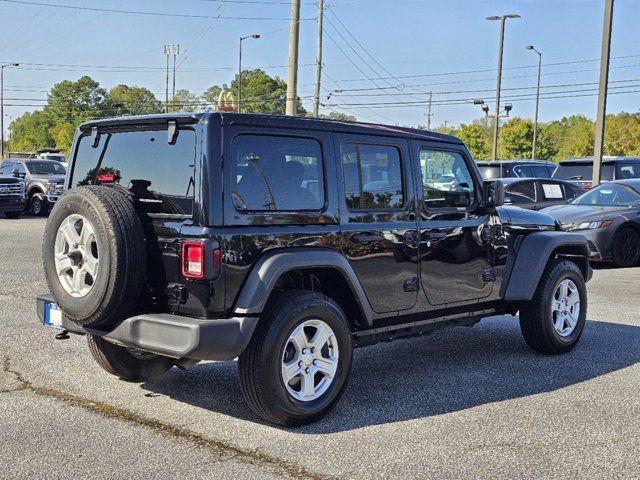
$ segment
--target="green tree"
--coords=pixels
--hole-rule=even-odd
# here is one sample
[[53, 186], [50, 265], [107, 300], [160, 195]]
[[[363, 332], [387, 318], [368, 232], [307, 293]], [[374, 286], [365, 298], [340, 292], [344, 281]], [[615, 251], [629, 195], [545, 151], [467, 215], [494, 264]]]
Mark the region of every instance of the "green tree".
[[502, 126], [500, 130], [500, 136], [499, 145], [502, 159], [515, 159], [530, 158], [532, 148], [533, 130], [533, 123], [529, 120], [513, 117]]
[[491, 134], [491, 130], [485, 118], [480, 120], [475, 120], [470, 124], [461, 124], [457, 132], [457, 136], [467, 145], [474, 159], [481, 160], [489, 159], [491, 155], [491, 147], [492, 141]]
[[202, 110], [202, 101], [198, 96], [185, 89], [181, 89], [177, 91], [175, 96], [169, 101], [169, 111], [174, 112], [193, 112]]
[[76, 127], [70, 123], [66, 122], [64, 123], [60, 123], [55, 125], [49, 129], [49, 133], [52, 138], [54, 142], [55, 147], [58, 148], [68, 154], [72, 143]]
[[36, 111], [32, 113], [28, 112], [15, 120], [11, 124], [11, 149], [17, 151], [33, 151], [39, 148], [55, 146], [55, 141], [52, 137], [50, 131], [54, 125], [48, 115], [43, 111]]
[[161, 103], [157, 100], [155, 96], [149, 89], [142, 87], [125, 85], [121, 84], [113, 88], [109, 91], [108, 98], [109, 105], [112, 115], [137, 115], [162, 113], [162, 108]]
[[622, 113], [617, 115], [608, 115], [605, 124], [605, 134], [604, 155], [625, 156], [640, 155], [640, 120], [637, 116], [626, 113]]
[[[357, 122], [357, 117], [353, 115], [350, 115], [338, 112], [331, 112], [328, 114], [320, 114], [318, 118], [323, 118], [328, 119], [349, 122]], [[312, 112], [307, 112], [306, 115], [308, 116], [312, 116]]]
[[[259, 68], [254, 70], [246, 70], [242, 72], [242, 91], [241, 106], [243, 112], [258, 113], [284, 114], [286, 110], [286, 96], [287, 86], [286, 82], [278, 77], [272, 77]], [[306, 111], [302, 106], [300, 99], [298, 97], [297, 104], [297, 110], [299, 115], [305, 115]], [[230, 88], [233, 92], [237, 92], [237, 83], [238, 77], [237, 74], [231, 83]]]
[[106, 90], [100, 86], [98, 82], [87, 76], [83, 76], [78, 81], [64, 81], [55, 85], [50, 92], [45, 110], [46, 114], [51, 117], [53, 124], [63, 123], [67, 122], [76, 125], [86, 121], [107, 116], [109, 113]]

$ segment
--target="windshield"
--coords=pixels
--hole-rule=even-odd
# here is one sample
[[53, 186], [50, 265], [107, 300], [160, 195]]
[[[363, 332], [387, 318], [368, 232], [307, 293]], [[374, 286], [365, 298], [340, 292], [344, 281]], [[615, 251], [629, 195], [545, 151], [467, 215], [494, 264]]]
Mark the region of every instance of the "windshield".
[[629, 206], [640, 205], [640, 193], [630, 186], [616, 183], [607, 183], [598, 186], [583, 194], [569, 203], [576, 205], [618, 206]]
[[[593, 165], [589, 163], [583, 164], [564, 164], [559, 166], [553, 174], [553, 178], [565, 180], [582, 181], [590, 181], [592, 178]], [[609, 181], [613, 180], [613, 165], [609, 164], [602, 166], [602, 170], [601, 179], [604, 181]]]
[[60, 162], [49, 160], [45, 161], [31, 161], [25, 162], [25, 165], [31, 174], [40, 175], [46, 175], [57, 174], [66, 175], [66, 169]]

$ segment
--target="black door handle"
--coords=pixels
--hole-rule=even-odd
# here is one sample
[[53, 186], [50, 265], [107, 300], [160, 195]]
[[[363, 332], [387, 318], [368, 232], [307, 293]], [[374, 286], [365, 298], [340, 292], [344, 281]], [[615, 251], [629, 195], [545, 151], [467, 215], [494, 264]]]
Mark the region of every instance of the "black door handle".
[[369, 244], [380, 241], [382, 238], [380, 235], [376, 234], [357, 234], [352, 236], [352, 240], [356, 243], [363, 244]]

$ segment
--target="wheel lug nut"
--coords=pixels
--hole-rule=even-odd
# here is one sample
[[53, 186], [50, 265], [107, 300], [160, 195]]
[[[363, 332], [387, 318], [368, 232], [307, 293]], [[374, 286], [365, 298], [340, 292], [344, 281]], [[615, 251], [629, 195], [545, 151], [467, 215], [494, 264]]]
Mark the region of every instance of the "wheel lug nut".
[[302, 367], [303, 366], [303, 362], [301, 361], [299, 361], [298, 364], [299, 367]]
[[301, 352], [303, 354], [307, 353], [306, 352], [306, 348], [303, 348]]
[[312, 364], [313, 362], [313, 365], [317, 365], [317, 360], [313, 360]]
[[308, 368], [306, 368], [305, 373], [308, 373], [306, 374], [310, 373], [310, 369]]

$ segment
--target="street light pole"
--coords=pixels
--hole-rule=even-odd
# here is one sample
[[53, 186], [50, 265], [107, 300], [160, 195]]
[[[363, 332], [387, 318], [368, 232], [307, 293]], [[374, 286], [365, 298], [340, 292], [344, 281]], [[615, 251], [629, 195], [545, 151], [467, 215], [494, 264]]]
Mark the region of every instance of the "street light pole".
[[495, 116], [493, 136], [493, 150], [492, 157], [494, 161], [497, 160], [498, 139], [499, 127], [500, 101], [501, 88], [503, 55], [504, 43], [504, 33], [506, 20], [520, 18], [520, 16], [516, 14], [508, 14], [504, 15], [487, 17], [487, 20], [494, 21], [498, 20], [501, 22], [500, 35], [497, 78], [496, 93]]
[[534, 51], [539, 57], [538, 62], [537, 87], [534, 123], [534, 129], [532, 147], [532, 154], [531, 156], [532, 160], [535, 160], [537, 140], [538, 126], [539, 101], [540, 95], [541, 68], [542, 60], [542, 53], [537, 50], [533, 45], [527, 45], [526, 49]]
[[239, 114], [241, 111], [241, 91], [242, 85], [241, 87], [242, 77], [242, 42], [247, 39], [259, 39], [261, 35], [256, 34], [250, 35], [244, 37], [240, 37], [239, 46], [239, 65], [237, 85], [237, 110]]
[[0, 159], [4, 158], [4, 68], [9, 67], [17, 67], [20, 65], [17, 63], [6, 63], [4, 64], [0, 64]]
[[289, 54], [287, 87], [286, 102], [286, 115], [297, 115], [297, 91], [299, 44], [300, 3], [300, 0], [292, 0], [291, 5], [291, 20], [289, 42]]

